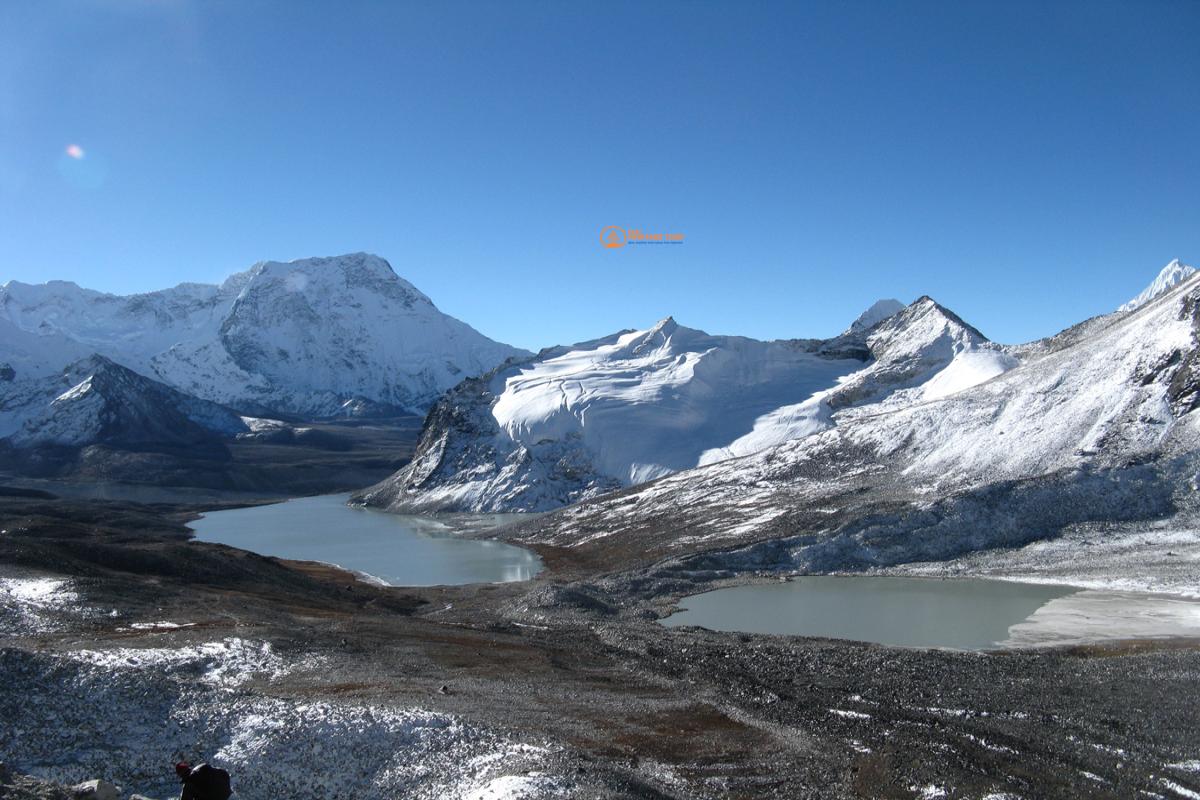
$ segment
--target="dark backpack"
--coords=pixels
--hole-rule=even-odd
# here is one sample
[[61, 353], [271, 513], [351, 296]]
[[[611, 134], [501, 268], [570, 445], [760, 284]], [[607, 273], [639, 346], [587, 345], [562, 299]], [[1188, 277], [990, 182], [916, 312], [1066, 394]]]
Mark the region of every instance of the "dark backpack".
[[208, 764], [200, 764], [192, 770], [187, 783], [194, 787], [203, 800], [228, 800], [232, 793], [229, 773], [222, 769], [214, 767]]

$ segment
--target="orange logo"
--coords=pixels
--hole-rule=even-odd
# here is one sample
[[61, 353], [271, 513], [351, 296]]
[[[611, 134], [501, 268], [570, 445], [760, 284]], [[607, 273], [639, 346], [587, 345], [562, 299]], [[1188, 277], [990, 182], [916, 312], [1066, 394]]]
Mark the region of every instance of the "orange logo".
[[624, 229], [618, 226], [608, 226], [601, 231], [600, 240], [604, 247], [608, 249], [622, 248], [625, 244], [625, 233]]
[[609, 226], [602, 229], [600, 236], [600, 243], [607, 249], [614, 249], [621, 248], [628, 244], [682, 244], [684, 240], [684, 233], [649, 233], [637, 228], [627, 230], [619, 226]]

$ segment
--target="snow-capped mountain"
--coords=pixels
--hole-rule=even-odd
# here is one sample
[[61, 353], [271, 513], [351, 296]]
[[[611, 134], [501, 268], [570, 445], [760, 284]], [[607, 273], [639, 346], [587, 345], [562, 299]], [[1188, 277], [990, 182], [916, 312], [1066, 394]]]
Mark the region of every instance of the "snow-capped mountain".
[[[1021, 350], [1020, 364], [1008, 365], [1005, 351], [972, 350], [968, 382], [976, 381], [975, 358], [996, 359], [983, 373], [1005, 368], [990, 379], [964, 387], [956, 379], [930, 393], [931, 380], [901, 403], [898, 391], [885, 400], [837, 409], [831, 427], [817, 433], [589, 501], [529, 523], [521, 539], [560, 546], [633, 548], [653, 559], [694, 549], [723, 551], [721, 566], [827, 570], [947, 558], [967, 550], [1021, 544], [1052, 535], [1071, 523], [1148, 519], [1167, 514], [1194, 494], [1200, 460], [1200, 278], [1193, 274], [1132, 310], [1094, 319]], [[877, 349], [883, 337], [882, 325], [875, 332]]]
[[1168, 291], [1194, 274], [1197, 270], [1193, 267], [1181, 263], [1179, 259], [1174, 259], [1165, 266], [1151, 283], [1137, 296], [1119, 307], [1118, 312], [1125, 312], [1133, 310]]
[[15, 448], [53, 447], [76, 448], [96, 444], [139, 448], [219, 446], [219, 440], [249, 430], [239, 416], [218, 404], [192, 397], [100, 356], [93, 356], [71, 364], [57, 374], [20, 380], [9, 379], [0, 383], [0, 441]]
[[753, 430], [724, 446], [702, 454], [700, 465], [749, 454], [786, 441], [808, 436], [833, 427], [838, 410], [869, 405], [873, 411], [901, 407], [927, 399], [949, 395], [994, 377], [1016, 366], [1019, 360], [1005, 348], [988, 341], [982, 334], [930, 298], [924, 296], [898, 312], [882, 317], [866, 330], [859, 326], [872, 359], [859, 369], [841, 378], [834, 387], [815, 393], [799, 404], [781, 407], [755, 420]]
[[1003, 372], [1017, 361], [928, 297], [908, 306], [896, 310], [894, 300], [877, 303], [836, 339], [763, 342], [740, 337], [708, 335], [667, 318], [648, 330], [628, 331], [591, 342], [544, 351], [531, 359], [510, 363], [477, 380], [465, 382], [442, 399], [429, 416], [413, 462], [390, 479], [360, 494], [359, 502], [402, 510], [544, 510], [703, 464], [743, 454], [830, 427], [836, 409], [905, 392], [915, 401], [920, 387], [939, 380], [932, 391], [949, 392]]
[[436, 308], [430, 299], [399, 277], [384, 259], [360, 253], [337, 257], [306, 259], [287, 263], [262, 262], [218, 285], [185, 284], [157, 292], [128, 296], [105, 295], [61, 280], [35, 286], [13, 281], [0, 288], [0, 356], [21, 378], [50, 375], [77, 359], [95, 353], [193, 395], [250, 412], [321, 417], [380, 409], [424, 411], [437, 397], [469, 375], [484, 373], [509, 357], [525, 353], [493, 341]]

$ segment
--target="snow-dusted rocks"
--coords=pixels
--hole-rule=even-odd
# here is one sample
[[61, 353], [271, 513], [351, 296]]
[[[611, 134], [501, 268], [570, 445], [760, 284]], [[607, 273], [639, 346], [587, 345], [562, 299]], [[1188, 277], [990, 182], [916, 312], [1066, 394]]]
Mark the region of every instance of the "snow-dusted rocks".
[[102, 779], [94, 779], [76, 785], [71, 788], [76, 800], [120, 800], [120, 793], [117, 787], [111, 783]]
[[665, 319], [648, 330], [629, 331], [591, 342], [544, 351], [533, 359], [512, 363], [479, 380], [466, 382], [443, 398], [428, 419], [415, 460], [397, 475], [359, 495], [359, 502], [402, 510], [545, 510], [692, 467], [740, 455], [829, 428], [836, 408], [884, 398], [905, 389], [920, 400], [916, 387], [951, 369], [935, 389], [945, 394], [1000, 373], [1017, 362], [955, 316], [925, 297], [897, 310], [893, 301], [878, 302], [836, 339], [763, 342], [740, 337], [712, 336]]
[[15, 379], [46, 377], [75, 360], [96, 354], [190, 394], [256, 414], [286, 413], [314, 417], [406, 410], [423, 412], [439, 395], [469, 375], [480, 374], [522, 351], [494, 342], [463, 323], [440, 312], [427, 297], [396, 275], [384, 259], [360, 253], [337, 257], [307, 259], [288, 263], [262, 262], [216, 286], [189, 284], [141, 295], [117, 296], [91, 291], [61, 280], [35, 286], [13, 281], [0, 288], [0, 381], [7, 363]]
[[[253, 658], [264, 649], [248, 641], [233, 647], [216, 642], [180, 648], [122, 648], [108, 652], [96, 650], [54, 655], [11, 648], [0, 650], [0, 678], [7, 690], [0, 694], [0, 757], [12, 763], [35, 765], [38, 776], [66, 784], [103, 774], [126, 789], [158, 797], [178, 797], [179, 785], [171, 769], [172, 752], [229, 770], [237, 797], [253, 800], [342, 798], [349, 800], [404, 797], [425, 800], [503, 796], [493, 791], [531, 773], [544, 779], [527, 782], [539, 797], [569, 796], [570, 781], [546, 773], [548, 748], [446, 713], [419, 708], [376, 705], [254, 691], [248, 686], [277, 683], [280, 675], [274, 665]], [[287, 667], [301, 673], [322, 668], [320, 662], [290, 661]], [[16, 795], [58, 799], [65, 795]]]

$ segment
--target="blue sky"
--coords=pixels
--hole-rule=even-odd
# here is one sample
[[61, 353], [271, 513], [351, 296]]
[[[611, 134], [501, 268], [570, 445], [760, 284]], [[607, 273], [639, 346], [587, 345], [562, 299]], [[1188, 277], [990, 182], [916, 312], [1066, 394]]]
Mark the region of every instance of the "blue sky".
[[[145, 291], [188, 280], [214, 282], [255, 262], [364, 250], [381, 254], [443, 309], [498, 339], [530, 348], [590, 338], [667, 316], [709, 331], [767, 338], [832, 335], [878, 297], [932, 295], [998, 341], [1027, 341], [1108, 309], [1135, 295], [1171, 257], [1200, 263], [1200, 2], [1183, 2], [461, 3], [41, 0], [0, 3], [0, 280], [66, 279], [111, 292]], [[685, 234], [684, 244], [603, 249], [598, 234], [609, 225]]]

